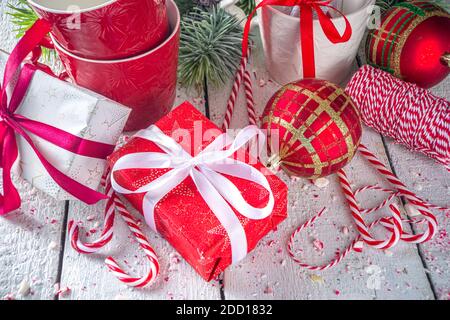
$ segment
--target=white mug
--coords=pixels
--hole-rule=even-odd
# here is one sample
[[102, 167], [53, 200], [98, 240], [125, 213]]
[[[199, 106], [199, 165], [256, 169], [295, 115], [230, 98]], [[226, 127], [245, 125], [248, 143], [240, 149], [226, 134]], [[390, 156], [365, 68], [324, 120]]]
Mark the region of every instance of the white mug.
[[[265, 6], [259, 10], [258, 15], [252, 22], [252, 27], [258, 25], [260, 30], [267, 69], [272, 79], [283, 85], [303, 78], [303, 69], [300, 39], [300, 18], [295, 15], [295, 7], [280, 7]], [[324, 33], [318, 20], [314, 18], [314, 44], [316, 77], [339, 84], [347, 80], [350, 74], [363, 37], [371, 17], [375, 0], [353, 0], [349, 1], [337, 0], [332, 3], [336, 8], [345, 14], [352, 27], [352, 35], [349, 41], [344, 43], [334, 44], [330, 42]], [[333, 16], [332, 20], [337, 29], [342, 33], [345, 27], [345, 22], [343, 17], [330, 11]], [[221, 6], [232, 13], [238, 0], [222, 0]]]

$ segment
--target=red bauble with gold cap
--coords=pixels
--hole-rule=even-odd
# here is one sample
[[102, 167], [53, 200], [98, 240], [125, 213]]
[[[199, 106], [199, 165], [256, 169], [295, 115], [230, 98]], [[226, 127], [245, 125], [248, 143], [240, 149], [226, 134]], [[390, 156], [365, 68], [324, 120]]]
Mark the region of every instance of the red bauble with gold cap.
[[313, 179], [326, 176], [336, 172], [350, 162], [354, 156], [360, 143], [362, 133], [361, 120], [359, 112], [351, 98], [345, 93], [343, 89], [327, 81], [314, 79], [305, 79], [283, 86], [269, 101], [263, 115], [262, 127], [267, 133], [269, 153], [271, 157], [268, 164], [272, 167], [281, 166], [288, 174]]
[[394, 6], [384, 14], [380, 27], [370, 32], [366, 44], [366, 56], [369, 64], [382, 69], [405, 81], [414, 83], [424, 88], [429, 88], [441, 82], [450, 72], [450, 15], [443, 9], [438, 6], [427, 1], [411, 1], [400, 3]]

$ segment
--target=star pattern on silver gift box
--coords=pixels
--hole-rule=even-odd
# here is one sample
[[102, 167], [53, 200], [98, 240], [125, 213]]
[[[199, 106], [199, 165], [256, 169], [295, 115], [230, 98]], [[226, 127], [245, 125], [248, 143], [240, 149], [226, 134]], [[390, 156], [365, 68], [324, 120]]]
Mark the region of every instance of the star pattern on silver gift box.
[[84, 138], [84, 139], [93, 140], [97, 135], [91, 131], [93, 130], [92, 126], [87, 126], [89, 127], [86, 127], [80, 132], [80, 136]]
[[50, 87], [45, 91], [45, 92], [48, 97], [49, 101], [50, 100], [58, 98], [57, 89], [58, 88]]
[[103, 174], [103, 170], [99, 168], [98, 163], [97, 163], [94, 169], [88, 169], [88, 172], [89, 176], [88, 181], [92, 181], [91, 182], [97, 177], [101, 176]]

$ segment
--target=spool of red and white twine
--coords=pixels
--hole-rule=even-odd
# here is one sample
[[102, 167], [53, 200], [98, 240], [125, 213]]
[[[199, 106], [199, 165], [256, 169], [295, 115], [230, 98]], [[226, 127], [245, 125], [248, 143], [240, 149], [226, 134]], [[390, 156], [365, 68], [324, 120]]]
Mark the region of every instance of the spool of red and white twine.
[[[369, 185], [353, 191], [344, 169], [338, 172], [338, 178], [351, 212], [352, 217], [356, 225], [359, 236], [352, 241], [349, 246], [327, 264], [317, 266], [306, 263], [295, 255], [293, 246], [296, 236], [301, 232], [312, 225], [326, 212], [325, 207], [316, 215], [298, 227], [292, 234], [287, 243], [287, 251], [291, 258], [300, 266], [315, 271], [326, 270], [337, 265], [352, 251], [362, 252], [364, 244], [377, 249], [386, 250], [392, 248], [401, 241], [412, 243], [423, 243], [429, 241], [437, 232], [437, 220], [435, 216], [430, 210], [435, 209], [445, 211], [450, 209], [431, 204], [421, 199], [407, 188], [376, 156], [362, 144], [358, 150], [370, 164], [392, 185], [392, 189], [383, 188], [376, 185]], [[231, 93], [223, 126], [223, 130], [228, 129], [235, 109], [236, 98], [240, 89], [242, 78], [244, 76], [246, 103], [250, 124], [256, 124], [256, 116], [250, 75], [247, 69], [248, 60], [241, 60], [240, 68], [236, 76]], [[435, 155], [440, 152], [448, 152], [449, 137], [448, 132], [448, 119], [439, 119], [440, 111], [434, 111], [433, 116], [434, 122], [426, 123], [431, 126], [437, 123], [437, 128], [433, 129], [439, 141], [435, 143], [438, 151], [432, 156], [442, 163], [442, 157]], [[378, 205], [372, 208], [362, 209], [356, 197], [359, 193], [370, 190], [377, 190], [388, 194], [387, 198]], [[414, 208], [420, 215], [412, 217], [403, 218], [397, 205], [390, 203], [395, 197], [403, 197], [409, 205]], [[381, 218], [367, 225], [363, 216], [374, 212], [388, 206], [391, 216]], [[417, 234], [408, 234], [403, 227], [403, 223], [426, 225], [425, 230]], [[377, 225], [382, 225], [388, 232], [387, 239], [377, 239], [372, 235], [370, 230]], [[364, 81], [366, 77], [364, 72], [373, 72], [373, 70], [367, 71], [363, 68], [358, 75], [353, 78], [354, 84], [358, 82], [362, 89], [368, 85]], [[426, 97], [436, 102], [441, 103], [442, 99], [428, 96]], [[406, 117], [412, 121], [417, 123], [417, 115]], [[431, 140], [415, 136], [415, 141], [429, 141]], [[413, 134], [406, 135], [402, 134], [403, 139], [413, 138]], [[447, 102], [446, 116], [449, 115]], [[446, 142], [442, 141], [442, 137], [447, 137]], [[390, 92], [385, 87], [382, 92]], [[351, 86], [350, 90], [354, 90]]]
[[159, 264], [158, 257], [145, 236], [136, 220], [128, 211], [116, 193], [112, 189], [108, 172], [102, 177], [102, 184], [105, 188], [105, 192], [108, 197], [104, 212], [104, 223], [100, 238], [92, 242], [88, 243], [81, 241], [79, 236], [80, 232], [80, 228], [79, 224], [72, 221], [69, 222], [69, 235], [72, 247], [78, 252], [84, 254], [89, 254], [96, 253], [110, 242], [113, 236], [115, 212], [117, 210], [126, 223], [128, 227], [145, 253], [146, 257], [149, 261], [149, 271], [142, 277], [135, 277], [131, 276], [123, 269], [119, 265], [113, 257], [107, 257], [104, 262], [114, 276], [127, 285], [133, 287], [143, 287], [153, 282], [159, 273]]
[[407, 83], [395, 77], [388, 73], [370, 66], [366, 65], [355, 74], [346, 88], [346, 92], [351, 96], [358, 106], [365, 124], [383, 135], [390, 137], [414, 151], [421, 152], [442, 164], [450, 172], [450, 102], [435, 96], [428, 91], [413, 84]]

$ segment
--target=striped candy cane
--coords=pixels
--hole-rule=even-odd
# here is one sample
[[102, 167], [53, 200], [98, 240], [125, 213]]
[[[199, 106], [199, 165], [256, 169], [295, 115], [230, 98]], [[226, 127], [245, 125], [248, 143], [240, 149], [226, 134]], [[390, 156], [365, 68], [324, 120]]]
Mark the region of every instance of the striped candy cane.
[[394, 204], [389, 207], [392, 214], [392, 227], [391, 235], [389, 238], [382, 240], [375, 239], [369, 232], [369, 228], [364, 221], [362, 216], [360, 207], [346, 174], [343, 170], [338, 170], [338, 178], [350, 208], [352, 216], [356, 225], [358, 231], [363, 241], [370, 246], [378, 249], [385, 250], [391, 248], [397, 244], [400, 239], [403, 232], [402, 221], [400, 212]]
[[255, 107], [255, 103], [253, 97], [253, 91], [251, 78], [249, 70], [245, 70], [244, 79], [245, 94], [246, 98], [247, 108], [249, 120], [249, 124], [253, 125], [257, 125], [257, 116]]
[[82, 241], [79, 236], [80, 232], [80, 223], [76, 223], [74, 220], [69, 221], [68, 228], [69, 237], [71, 242], [72, 247], [78, 252], [84, 254], [89, 254], [96, 253], [110, 242], [113, 236], [113, 231], [115, 214], [113, 196], [114, 193], [111, 187], [110, 183], [106, 183], [107, 179], [107, 173], [102, 178], [102, 184], [105, 188], [105, 192], [108, 197], [104, 212], [104, 223], [100, 238], [90, 243]]
[[[435, 235], [437, 227], [437, 222], [436, 218], [428, 209], [433, 208], [444, 210], [449, 210], [446, 208], [432, 205], [420, 199], [413, 193], [371, 152], [362, 144], [359, 149], [361, 153], [377, 170], [384, 177], [392, 184], [396, 187], [396, 190], [382, 188], [378, 186], [368, 186], [358, 189], [354, 193], [344, 170], [340, 170], [338, 173], [339, 180], [350, 209], [358, 231], [360, 235], [355, 239], [351, 243], [339, 256], [326, 265], [319, 266], [315, 266], [305, 263], [296, 257], [292, 249], [293, 243], [296, 235], [312, 224], [324, 213], [324, 210], [295, 230], [289, 239], [287, 247], [289, 254], [293, 260], [302, 267], [315, 271], [325, 270], [335, 266], [340, 262], [352, 251], [360, 252], [363, 242], [373, 247], [384, 250], [394, 247], [401, 240], [412, 243], [422, 243], [428, 241]], [[393, 217], [388, 218], [384, 217], [367, 226], [366, 225], [361, 215], [363, 213], [369, 214], [387, 205], [393, 198], [398, 196], [404, 196], [408, 202], [417, 208], [423, 217], [423, 219], [402, 219], [401, 214], [397, 206], [392, 204], [389, 207]], [[371, 209], [361, 210], [355, 196], [360, 192], [368, 190], [378, 190], [390, 193], [392, 194], [378, 206]], [[377, 240], [370, 235], [369, 230], [374, 226], [378, 224], [382, 226], [390, 233], [390, 238], [383, 240]], [[427, 228], [423, 233], [415, 234], [410, 234], [404, 231], [402, 227], [403, 222], [418, 224], [426, 224]]]
[[[231, 121], [233, 115], [236, 102], [243, 79], [246, 72], [248, 62], [251, 52], [251, 46], [249, 46], [246, 57], [241, 60], [239, 69], [236, 74], [233, 85], [231, 94], [227, 103], [227, 108], [225, 116], [222, 127], [223, 131], [229, 129]], [[248, 81], [246, 87], [246, 97], [251, 96], [251, 100], [253, 101], [253, 93], [251, 87], [251, 80], [248, 74]], [[247, 86], [249, 86], [251, 90], [247, 91]], [[249, 105], [247, 102], [247, 108]]]
[[[332, 259], [329, 263], [322, 265], [311, 265], [306, 263], [296, 256], [293, 247], [296, 236], [305, 229], [311, 226], [318, 219], [326, 212], [325, 207], [315, 216], [300, 226], [293, 232], [288, 241], [287, 248], [288, 254], [292, 260], [302, 267], [308, 269], [312, 271], [323, 271], [331, 268], [337, 265], [353, 251], [362, 252], [363, 246], [364, 241], [361, 235], [355, 238], [346, 249], [339, 254], [336, 258]], [[392, 225], [392, 218], [382, 218], [375, 221], [368, 226], [369, 230], [375, 226], [379, 224], [391, 227]], [[391, 208], [392, 212], [394, 212], [395, 216], [400, 216], [400, 212], [396, 206], [392, 205]], [[393, 229], [392, 232], [396, 232]]]
[[287, 245], [287, 249], [288, 253], [292, 260], [302, 267], [314, 271], [321, 271], [326, 270], [333, 267], [342, 261], [352, 250], [356, 250], [361, 244], [360, 238], [355, 239], [344, 251], [340, 253], [338, 257], [334, 259], [329, 263], [324, 265], [315, 266], [308, 264], [299, 259], [294, 252], [293, 245], [295, 239], [298, 234], [310, 226], [326, 212], [326, 209], [324, 208], [315, 216], [301, 225], [294, 231], [290, 237]]
[[127, 285], [133, 287], [144, 287], [153, 282], [159, 273], [159, 263], [157, 255], [149, 243], [145, 235], [144, 235], [135, 219], [127, 210], [118, 196], [114, 193], [114, 203], [117, 210], [127, 224], [140, 246], [143, 250], [150, 264], [150, 269], [145, 276], [136, 278], [131, 276], [121, 268], [113, 257], [107, 257], [105, 260], [106, 265], [116, 278]]
[[[365, 191], [373, 190], [380, 191], [384, 193], [388, 194], [388, 197], [383, 200], [380, 204], [374, 207], [362, 210], [362, 214], [369, 214], [379, 210], [385, 207], [395, 198], [401, 196], [401, 194], [398, 190], [383, 188], [378, 185], [368, 185], [355, 190], [355, 196]], [[424, 200], [422, 200], [428, 207], [430, 209], [434, 209], [442, 211], [449, 211], [449, 208], [445, 207], [438, 206], [430, 203]]]
[[115, 212], [117, 210], [126, 223], [143, 250], [150, 264], [150, 270], [142, 277], [133, 277], [127, 274], [118, 264], [114, 258], [108, 256], [105, 260], [105, 264], [117, 279], [129, 286], [136, 287], [143, 287], [153, 282], [159, 273], [159, 262], [155, 252], [149, 243], [133, 216], [129, 213], [116, 193], [112, 189], [109, 177], [109, 172], [102, 179], [102, 183], [105, 187], [105, 191], [108, 196], [107, 202], [105, 208], [105, 220], [103, 230], [99, 239], [90, 243], [83, 242], [79, 237], [80, 230], [79, 225], [72, 221], [69, 222], [69, 235], [72, 247], [78, 252], [84, 254], [91, 254], [97, 252], [105, 246], [112, 239], [113, 235]]
[[394, 190], [390, 189], [383, 188], [377, 185], [367, 185], [369, 186], [365, 186], [358, 189], [354, 192], [355, 196], [365, 191], [374, 190], [383, 192], [389, 194], [389, 196], [383, 200], [380, 204], [374, 207], [366, 209], [362, 209], [361, 212], [363, 214], [370, 214], [386, 207], [392, 200], [400, 195], [400, 193]]
[[437, 220], [434, 214], [431, 212], [427, 203], [419, 198], [404, 185], [381, 161], [370, 151], [362, 144], [359, 149], [361, 153], [377, 170], [381, 175], [385, 178], [397, 189], [399, 194], [403, 197], [420, 212], [423, 218], [427, 222], [427, 227], [424, 232], [414, 235], [404, 233], [402, 236], [402, 240], [413, 243], [422, 243], [430, 240], [436, 234], [437, 228]]

